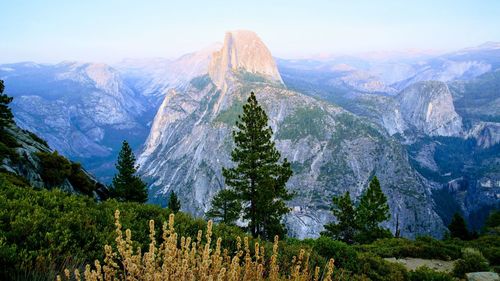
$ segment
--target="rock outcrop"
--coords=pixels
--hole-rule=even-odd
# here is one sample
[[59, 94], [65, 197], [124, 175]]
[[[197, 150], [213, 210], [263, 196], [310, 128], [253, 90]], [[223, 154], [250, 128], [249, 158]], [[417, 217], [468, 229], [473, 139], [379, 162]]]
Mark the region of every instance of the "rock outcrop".
[[490, 122], [480, 122], [474, 126], [468, 133], [468, 137], [472, 137], [472, 138], [476, 139], [477, 145], [483, 148], [489, 148], [499, 143], [500, 143], [500, 123]]
[[462, 132], [462, 119], [455, 111], [452, 96], [446, 84], [442, 82], [434, 81], [425, 81], [416, 83], [406, 88], [398, 96], [400, 107], [400, 111], [406, 123], [427, 135], [432, 136], [459, 136]]
[[272, 81], [283, 83], [277, 68], [276, 64], [269, 50], [255, 33], [251, 31], [239, 30], [228, 32], [227, 31], [222, 49], [214, 53], [210, 63], [208, 72], [212, 80], [219, 88], [223, 88], [226, 80], [233, 71], [243, 70], [250, 73], [264, 76]]
[[[40, 158], [40, 154], [51, 153], [52, 151], [45, 141], [29, 131], [21, 129], [15, 124], [11, 124], [2, 131], [0, 133], [5, 134], [2, 140], [9, 139], [10, 148], [6, 148], [5, 144], [0, 142], [3, 148], [2, 153], [0, 153], [0, 172], [6, 172], [17, 176], [24, 179], [30, 186], [37, 188], [53, 188], [54, 186], [46, 181], [43, 176], [44, 170], [43, 163]], [[75, 193], [91, 195], [100, 200], [105, 199], [109, 197], [109, 190], [79, 165], [75, 165], [76, 170], [70, 173], [79, 173], [76, 183], [70, 176], [65, 177], [62, 182], [55, 187], [71, 193]], [[90, 188], [83, 190], [82, 181], [87, 181], [85, 188]], [[8, 149], [12, 153], [5, 153]]]

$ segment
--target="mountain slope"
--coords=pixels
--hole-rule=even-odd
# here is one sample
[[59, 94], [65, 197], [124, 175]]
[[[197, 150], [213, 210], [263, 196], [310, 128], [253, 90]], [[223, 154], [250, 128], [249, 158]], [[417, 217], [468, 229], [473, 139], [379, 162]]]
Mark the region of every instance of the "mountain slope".
[[461, 118], [455, 111], [451, 94], [446, 84], [442, 82], [432, 81], [426, 81], [413, 84], [401, 92], [398, 97], [400, 105], [400, 111], [408, 124], [427, 135], [458, 136], [462, 131], [462, 122]]
[[21, 127], [34, 132], [47, 140], [50, 145], [61, 153], [73, 159], [83, 162], [93, 173], [104, 178], [109, 177], [113, 172], [113, 166], [109, 164], [113, 161], [123, 139], [130, 139], [132, 144], [136, 147], [143, 142], [148, 132], [147, 123], [149, 106], [141, 96], [132, 91], [123, 81], [119, 73], [107, 65], [99, 64], [87, 64], [67, 62], [54, 65], [45, 65], [26, 63], [4, 65], [0, 66], [0, 75], [9, 87], [9, 94], [15, 98], [12, 106], [17, 122]]
[[[317, 236], [325, 223], [332, 219], [329, 208], [332, 196], [348, 190], [357, 197], [362, 193], [372, 175], [377, 174], [388, 197], [392, 213], [398, 216], [402, 234], [413, 238], [417, 233], [439, 235], [443, 229], [443, 223], [435, 212], [430, 189], [419, 175], [412, 170], [404, 148], [385, 133], [383, 129], [338, 107], [286, 89], [275, 77], [261, 74], [269, 73], [268, 64], [251, 69], [235, 68], [221, 65], [217, 55], [211, 65], [221, 67], [193, 80], [185, 90], [172, 90], [166, 97], [157, 113], [144, 150], [139, 158], [140, 172], [151, 180], [150, 190], [152, 202], [165, 204], [168, 191], [175, 190], [179, 195], [184, 209], [201, 216], [209, 207], [210, 198], [223, 187], [222, 168], [231, 166], [230, 153], [233, 146], [231, 132], [242, 105], [251, 91], [255, 92], [258, 99], [268, 114], [278, 148], [292, 163], [294, 174], [288, 185], [298, 196], [289, 204], [294, 211], [285, 219], [291, 235], [299, 237]], [[257, 52], [252, 56], [257, 62], [268, 59], [267, 52]], [[395, 216], [386, 225], [394, 230], [396, 222]], [[259, 39], [252, 36], [251, 43]], [[220, 73], [224, 73], [222, 83]], [[224, 46], [223, 51], [231, 46]]]
[[54, 154], [45, 141], [29, 131], [21, 129], [16, 124], [12, 124], [1, 130], [0, 145], [0, 174], [13, 179], [23, 185], [31, 186], [37, 188], [46, 188], [48, 189], [56, 187], [69, 192], [84, 194], [100, 199], [104, 199], [108, 197], [109, 193], [106, 187], [99, 182], [77, 163], [71, 162], [58, 154]]

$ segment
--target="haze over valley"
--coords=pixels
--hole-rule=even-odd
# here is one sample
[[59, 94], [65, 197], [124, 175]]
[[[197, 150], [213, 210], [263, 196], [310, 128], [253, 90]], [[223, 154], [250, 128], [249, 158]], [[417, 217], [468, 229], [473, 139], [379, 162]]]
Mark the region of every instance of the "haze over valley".
[[350, 1], [322, 0], [300, 1], [228, 1], [29, 0], [4, 2], [0, 7], [0, 280], [33, 281], [65, 280], [286, 281], [355, 281], [500, 281], [500, 17], [500, 2], [494, 0]]
[[109, 183], [114, 172], [114, 163], [122, 141], [128, 140], [138, 156], [139, 172], [148, 181], [149, 201], [164, 205], [169, 192], [174, 191], [179, 195], [184, 211], [200, 216], [210, 208], [210, 198], [223, 188], [222, 167], [230, 166], [231, 132], [243, 102], [253, 90], [268, 114], [278, 149], [291, 162], [294, 173], [287, 186], [298, 194], [289, 204], [293, 211], [284, 219], [291, 235], [302, 238], [318, 236], [325, 223], [332, 219], [328, 205], [332, 196], [348, 191], [356, 196], [361, 195], [371, 176], [378, 175], [394, 216], [385, 224], [393, 231], [399, 222], [403, 236], [414, 237], [423, 233], [439, 237], [455, 212], [463, 212], [473, 227], [479, 227], [490, 209], [497, 207], [500, 199], [499, 147], [500, 137], [500, 69], [500, 43], [490, 42], [441, 54], [402, 52], [382, 56], [337, 56], [321, 59], [293, 59], [275, 58], [257, 34], [249, 30], [227, 31], [224, 41], [174, 59], [127, 59], [115, 64], [72, 62], [68, 61], [52, 64], [25, 62], [0, 64], [0, 75], [14, 99], [12, 107], [18, 125], [39, 135], [54, 149], [73, 160], [78, 161], [102, 182]]

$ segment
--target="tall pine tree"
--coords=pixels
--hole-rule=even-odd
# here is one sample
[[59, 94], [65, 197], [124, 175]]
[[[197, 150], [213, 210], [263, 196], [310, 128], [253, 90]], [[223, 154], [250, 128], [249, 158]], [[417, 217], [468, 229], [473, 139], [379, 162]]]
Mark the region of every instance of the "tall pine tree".
[[13, 98], [8, 96], [7, 95], [3, 93], [5, 88], [4, 85], [4, 81], [0, 79], [0, 130], [1, 130], [6, 126], [12, 123], [13, 123], [13, 115], [11, 110], [8, 105], [12, 102]]
[[380, 227], [379, 224], [389, 219], [390, 217], [390, 212], [386, 197], [381, 188], [378, 178], [375, 175], [370, 182], [369, 186], [361, 198], [357, 210], [358, 214], [357, 221], [360, 231], [359, 236], [357, 240], [362, 243], [369, 243], [380, 238], [390, 237], [391, 233], [387, 230]]
[[218, 192], [216, 196], [212, 199], [211, 204], [211, 208], [206, 214], [207, 218], [214, 219], [227, 224], [234, 224], [236, 220], [240, 217], [241, 210], [242, 208], [241, 203], [234, 191], [227, 189], [223, 189]]
[[458, 238], [462, 240], [469, 240], [471, 237], [471, 235], [467, 228], [466, 223], [464, 219], [459, 213], [455, 213], [450, 224], [449, 223], [448, 228], [450, 232], [450, 236], [454, 238]]
[[141, 179], [137, 174], [136, 176], [137, 169], [135, 163], [135, 157], [127, 141], [123, 141], [116, 165], [118, 172], [114, 177], [112, 181], [112, 187], [113, 185], [112, 193], [118, 200], [125, 201], [141, 202], [142, 203], [146, 202], [148, 197], [146, 184]]
[[350, 244], [354, 243], [355, 236], [357, 232], [358, 228], [356, 224], [357, 218], [357, 212], [355, 207], [351, 199], [349, 191], [347, 191], [343, 196], [339, 196], [333, 197], [332, 201], [333, 205], [331, 209], [333, 214], [336, 218], [337, 222], [324, 225], [325, 229], [321, 234]]
[[232, 187], [236, 194], [243, 204], [243, 218], [249, 221], [249, 230], [254, 237], [260, 236], [271, 238], [275, 235], [285, 235], [285, 229], [281, 222], [282, 217], [290, 211], [285, 202], [294, 196], [286, 190], [286, 184], [292, 173], [290, 164], [286, 159], [280, 164], [279, 161], [281, 156], [272, 140], [272, 131], [268, 124], [268, 118], [265, 112], [258, 103], [253, 91], [243, 107], [243, 112], [236, 123], [237, 130], [232, 133], [236, 145], [231, 154], [232, 161], [236, 163], [236, 167], [227, 169], [223, 167], [223, 174], [226, 184]]
[[171, 191], [169, 195], [169, 199], [167, 204], [167, 208], [168, 208], [174, 213], [178, 213], [176, 212], [180, 211], [181, 205], [180, 201], [178, 198], [177, 194], [173, 191]]

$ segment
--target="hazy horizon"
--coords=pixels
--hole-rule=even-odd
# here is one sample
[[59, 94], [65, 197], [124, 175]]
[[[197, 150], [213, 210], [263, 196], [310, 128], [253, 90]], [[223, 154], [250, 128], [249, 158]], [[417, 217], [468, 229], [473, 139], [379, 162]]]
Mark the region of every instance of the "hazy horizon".
[[304, 3], [277, 0], [272, 6], [263, 0], [250, 3], [187, 1], [181, 3], [149, 2], [145, 5], [132, 1], [89, 1], [81, 2], [51, 1], [49, 5], [42, 1], [14, 1], [2, 4], [3, 15], [0, 19], [0, 27], [3, 33], [0, 49], [0, 64], [29, 61], [41, 63], [55, 63], [63, 61], [73, 61], [113, 63], [129, 58], [135, 59], [160, 57], [172, 59], [222, 41], [226, 31], [238, 29], [252, 30], [259, 35], [275, 57], [288, 59], [305, 58], [320, 58], [335, 55], [357, 55], [369, 53], [412, 51], [419, 52], [446, 52], [479, 45], [489, 41], [500, 42], [500, 1], [473, 2], [469, 1], [424, 1], [405, 3], [401, 1], [362, 1], [352, 2], [330, 1], [316, 1]]

